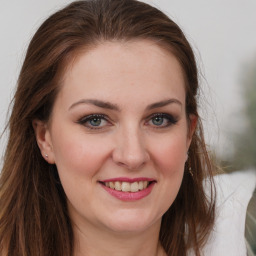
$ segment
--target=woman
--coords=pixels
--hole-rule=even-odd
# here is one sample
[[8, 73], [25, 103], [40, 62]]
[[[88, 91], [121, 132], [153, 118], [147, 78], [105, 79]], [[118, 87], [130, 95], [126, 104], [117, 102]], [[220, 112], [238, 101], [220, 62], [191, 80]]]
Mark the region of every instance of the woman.
[[[212, 179], [213, 168], [206, 149], [197, 104], [198, 82], [196, 65], [192, 49], [178, 26], [160, 11], [144, 3], [132, 0], [94, 0], [75, 2], [49, 17], [38, 30], [30, 43], [20, 75], [9, 125], [10, 133], [1, 176], [0, 227], [0, 244], [1, 255], [59, 255], [63, 256], [96, 255], [187, 255], [190, 250], [198, 256], [214, 223], [214, 187]], [[204, 178], [210, 179], [211, 195], [207, 197], [203, 189]]]

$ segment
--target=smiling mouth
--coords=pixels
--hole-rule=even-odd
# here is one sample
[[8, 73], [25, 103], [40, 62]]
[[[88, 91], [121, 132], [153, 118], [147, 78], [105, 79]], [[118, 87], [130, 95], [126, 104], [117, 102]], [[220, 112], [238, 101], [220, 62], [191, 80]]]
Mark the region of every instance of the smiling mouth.
[[155, 181], [147, 181], [143, 180], [145, 181], [126, 182], [128, 181], [118, 181], [100, 182], [100, 183], [105, 186], [111, 189], [124, 192], [138, 192], [143, 190], [147, 188], [150, 184], [154, 182]]

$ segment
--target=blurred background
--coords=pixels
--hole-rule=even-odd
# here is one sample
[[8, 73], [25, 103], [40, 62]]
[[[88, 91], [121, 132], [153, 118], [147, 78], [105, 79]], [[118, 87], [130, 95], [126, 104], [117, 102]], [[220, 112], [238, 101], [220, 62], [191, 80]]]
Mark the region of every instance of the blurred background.
[[[174, 21], [180, 25], [194, 49], [199, 67], [202, 90], [201, 112], [204, 122], [207, 143], [213, 155], [224, 168], [226, 172], [256, 169], [256, 27], [256, 0], [217, 0], [213, 1], [197, 0], [190, 1], [184, 0], [144, 0], [159, 8], [171, 17]], [[62, 0], [45, 0], [41, 1], [29, 0], [0, 0], [0, 57], [0, 131], [2, 132], [7, 121], [8, 108], [14, 92], [20, 68], [29, 42], [35, 31], [47, 16], [72, 1]], [[251, 228], [255, 222], [256, 204], [252, 199], [247, 220]], [[252, 251], [256, 251], [255, 239], [256, 235], [255, 226], [247, 231], [247, 237], [251, 237]], [[7, 134], [0, 139], [0, 155], [3, 155]]]

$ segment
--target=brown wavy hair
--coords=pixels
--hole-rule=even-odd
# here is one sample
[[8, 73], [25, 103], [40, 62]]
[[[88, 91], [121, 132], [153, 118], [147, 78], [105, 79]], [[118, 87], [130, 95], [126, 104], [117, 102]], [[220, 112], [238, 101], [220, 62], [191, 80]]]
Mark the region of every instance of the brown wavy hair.
[[[48, 164], [42, 157], [36, 142], [35, 134], [32, 125], [32, 120], [39, 119], [45, 121], [49, 119], [54, 102], [59, 89], [62, 75], [68, 63], [81, 49], [93, 47], [103, 41], [125, 41], [143, 39], [150, 40], [174, 54], [181, 65], [186, 83], [186, 113], [189, 122], [189, 115], [194, 114], [199, 118], [189, 151], [189, 160], [186, 165], [183, 181], [176, 199], [172, 205], [163, 216], [159, 238], [164, 249], [169, 256], [181, 256], [186, 255], [189, 249], [193, 249], [196, 255], [200, 255], [200, 250], [205, 242], [214, 222], [215, 206], [214, 186], [212, 177], [214, 169], [206, 149], [201, 122], [198, 113], [198, 73], [194, 55], [190, 45], [179, 27], [163, 13], [150, 5], [134, 0], [90, 0], [74, 2], [51, 16], [42, 24], [30, 42], [18, 81], [18, 85], [13, 101], [13, 106], [8, 125], [9, 131], [9, 137], [4, 159], [0, 182], [0, 256], [73, 256], [74, 239], [71, 222], [67, 209], [66, 197], [60, 182], [56, 166]], [[211, 184], [210, 195], [206, 196], [203, 187], [203, 183], [206, 178]], [[189, 172], [189, 167], [193, 171], [193, 177]]]

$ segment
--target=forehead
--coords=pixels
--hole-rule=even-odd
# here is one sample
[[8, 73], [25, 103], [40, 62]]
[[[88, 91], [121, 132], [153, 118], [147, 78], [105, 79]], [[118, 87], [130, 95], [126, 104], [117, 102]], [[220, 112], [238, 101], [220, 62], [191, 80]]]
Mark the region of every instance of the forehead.
[[170, 52], [161, 47], [152, 41], [146, 40], [124, 42], [120, 41], [112, 42], [103, 42], [92, 48], [80, 51], [68, 66], [62, 80], [61, 94], [74, 100], [78, 97], [108, 97], [112, 100], [116, 97], [119, 98], [123, 95], [127, 97], [136, 94], [142, 98], [150, 98], [154, 97], [157, 102], [157, 96], [162, 97], [167, 94], [173, 94], [181, 98], [185, 98], [185, 86], [181, 67], [175, 56]]

